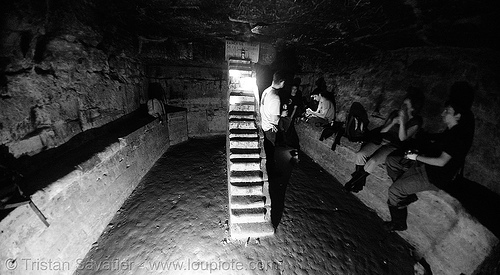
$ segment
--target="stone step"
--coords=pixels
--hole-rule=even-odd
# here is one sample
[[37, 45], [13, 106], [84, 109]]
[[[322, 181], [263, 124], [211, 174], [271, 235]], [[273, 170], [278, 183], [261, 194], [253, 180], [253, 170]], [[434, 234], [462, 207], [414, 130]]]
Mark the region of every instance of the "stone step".
[[[253, 134], [258, 133], [258, 130], [256, 129], [230, 129], [229, 132], [231, 134]], [[235, 121], [244, 121], [242, 120], [232, 120]], [[245, 121], [249, 121], [251, 120], [247, 120]], [[254, 121], [253, 119], [252, 121]]]
[[230, 219], [232, 224], [237, 223], [247, 223], [266, 222], [265, 217], [266, 209], [264, 208], [244, 208], [242, 209], [231, 209], [230, 214]]
[[265, 204], [265, 197], [263, 196], [259, 196], [247, 195], [245, 196], [231, 196], [230, 203], [230, 208], [233, 209], [254, 208], [264, 208]]
[[256, 111], [255, 104], [230, 104], [229, 107], [229, 111], [233, 111], [250, 112], [254, 112]]
[[260, 161], [258, 158], [257, 160], [253, 159], [247, 159], [251, 161], [237, 161], [236, 159], [232, 159], [230, 163], [230, 168], [229, 166], [230, 171], [260, 171], [261, 167], [260, 166]]
[[255, 104], [255, 97], [252, 95], [230, 95], [229, 101], [231, 105], [233, 104], [246, 103], [251, 104]]
[[230, 154], [250, 154], [255, 153], [260, 154], [261, 150], [259, 147], [259, 149], [251, 148], [240, 149], [234, 148], [230, 148]]
[[251, 182], [261, 182], [263, 179], [263, 173], [260, 171], [230, 171], [230, 183], [246, 182], [250, 183]]
[[240, 129], [255, 130], [257, 129], [254, 121], [246, 120], [242, 120], [244, 121], [229, 121], [229, 128], [230, 130], [235, 129]]
[[246, 112], [242, 112], [238, 114], [229, 114], [229, 120], [255, 120], [256, 118], [255, 114], [254, 113]]
[[[240, 185], [231, 183], [229, 186], [230, 190], [229, 189], [229, 194], [232, 196], [263, 196], [263, 182], [261, 181], [262, 182], [242, 183], [240, 183], [245, 185]], [[254, 184], [252, 185], [247, 185], [249, 184]]]
[[241, 117], [243, 118], [233, 118], [229, 119], [229, 122], [250, 122], [254, 123], [257, 121], [253, 118], [245, 118]]
[[259, 140], [254, 138], [246, 139], [240, 138], [236, 139], [230, 139], [229, 144], [230, 148], [233, 149], [248, 149], [246, 148], [258, 149], [259, 147]]
[[246, 157], [238, 158], [237, 156], [241, 154], [236, 154], [235, 157], [234, 157], [230, 159], [231, 163], [251, 163], [255, 162], [260, 163], [261, 159], [260, 160], [260, 156], [255, 153], [254, 156], [257, 156], [253, 158]]
[[235, 133], [229, 133], [229, 137], [230, 139], [245, 138], [254, 138], [254, 139], [258, 138], [258, 133], [255, 131], [251, 132], [247, 132]]
[[256, 120], [256, 114], [255, 112], [247, 111], [232, 111], [228, 113], [228, 116], [229, 120], [242, 120], [240, 119], [249, 120]]
[[260, 159], [260, 155], [261, 151], [260, 148], [248, 148], [242, 149], [234, 148], [230, 148], [229, 153], [229, 159]]
[[253, 90], [241, 89], [234, 89], [230, 91], [230, 96], [246, 95], [247, 96], [254, 96], [254, 94]]
[[251, 111], [235, 111], [237, 110], [228, 112], [229, 115], [247, 115], [256, 114], [255, 112]]
[[274, 234], [274, 229], [270, 221], [258, 223], [231, 223], [230, 228], [230, 237], [236, 239], [242, 239], [246, 240], [249, 238], [256, 238], [270, 236]]
[[260, 162], [260, 153], [256, 152], [254, 153], [230, 153], [229, 157], [231, 160], [236, 159], [259, 159]]

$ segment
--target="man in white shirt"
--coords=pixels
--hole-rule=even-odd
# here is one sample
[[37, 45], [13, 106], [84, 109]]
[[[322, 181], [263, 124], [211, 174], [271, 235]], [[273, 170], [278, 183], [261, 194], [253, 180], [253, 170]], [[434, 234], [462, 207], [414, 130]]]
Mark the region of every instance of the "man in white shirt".
[[335, 121], [335, 113], [336, 115], [335, 104], [331, 100], [327, 98], [321, 93], [313, 92], [311, 95], [314, 100], [319, 102], [318, 107], [316, 111], [314, 111], [309, 108], [306, 109], [306, 115], [310, 121], [317, 122], [321, 124], [329, 124], [333, 121]]
[[279, 89], [283, 88], [285, 80], [283, 74], [279, 71], [275, 73], [274, 72], [272, 85], [265, 90], [264, 91], [261, 97], [260, 108], [261, 122], [261, 126], [264, 133], [264, 149], [266, 153], [267, 163], [272, 166], [274, 159], [274, 150], [278, 128], [278, 124], [280, 117], [280, 109], [281, 105], [280, 100], [278, 93]]
[[272, 85], [265, 90], [264, 91], [261, 97], [260, 109], [261, 119], [261, 126], [266, 138], [275, 146], [277, 128], [280, 116], [280, 99], [278, 93], [279, 89], [283, 88], [284, 84], [284, 78], [281, 72], [276, 72], [273, 76], [273, 80]]

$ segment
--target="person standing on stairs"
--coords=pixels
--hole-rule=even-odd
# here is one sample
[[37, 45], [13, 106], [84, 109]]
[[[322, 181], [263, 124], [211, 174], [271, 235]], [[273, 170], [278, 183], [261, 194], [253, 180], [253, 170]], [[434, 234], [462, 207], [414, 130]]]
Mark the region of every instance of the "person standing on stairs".
[[266, 155], [266, 161], [268, 173], [272, 171], [274, 166], [274, 153], [276, 142], [276, 138], [278, 129], [278, 125], [281, 113], [280, 112], [281, 104], [278, 90], [284, 87], [285, 79], [284, 75], [280, 70], [274, 73], [271, 86], [265, 89], [261, 97], [260, 105], [261, 127], [264, 134], [264, 148]]
[[357, 153], [355, 161], [356, 167], [351, 179], [344, 185], [345, 191], [356, 192], [361, 191], [366, 183], [367, 176], [371, 174], [379, 164], [383, 163], [388, 155], [395, 150], [404, 146], [406, 142], [413, 138], [417, 132], [421, 127], [423, 123], [423, 119], [418, 114], [423, 105], [424, 99], [423, 93], [419, 90], [414, 88], [410, 88], [399, 111], [393, 111], [386, 120], [384, 124], [380, 129], [378, 135], [369, 142], [365, 143]]

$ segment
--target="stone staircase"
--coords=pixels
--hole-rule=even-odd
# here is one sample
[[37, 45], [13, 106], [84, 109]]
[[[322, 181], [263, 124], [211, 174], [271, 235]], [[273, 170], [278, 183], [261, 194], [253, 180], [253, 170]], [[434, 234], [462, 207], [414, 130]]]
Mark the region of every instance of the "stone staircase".
[[[270, 200], [267, 175], [265, 168], [265, 155], [263, 149], [263, 137], [257, 125], [258, 113], [258, 101], [255, 97], [253, 89], [243, 89], [237, 79], [230, 76], [229, 95], [227, 146], [229, 213], [230, 214], [229, 225], [231, 238], [237, 239], [256, 238], [271, 235], [275, 232], [271, 224], [270, 211]], [[245, 74], [252, 75], [252, 68], [249, 61], [241, 60], [230, 61], [230, 69], [235, 67], [232, 62], [236, 63], [238, 69]]]

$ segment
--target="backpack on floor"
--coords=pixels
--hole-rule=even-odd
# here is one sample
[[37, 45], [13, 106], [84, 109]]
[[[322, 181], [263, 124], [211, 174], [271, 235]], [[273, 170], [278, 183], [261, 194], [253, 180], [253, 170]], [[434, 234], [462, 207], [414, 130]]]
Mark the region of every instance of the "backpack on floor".
[[346, 119], [345, 130], [344, 134], [350, 141], [355, 142], [361, 142], [365, 140], [368, 130], [368, 126], [369, 122], [367, 113], [364, 107], [358, 102], [353, 102], [351, 106], [348, 114]]

